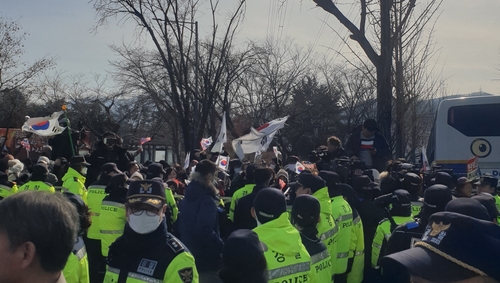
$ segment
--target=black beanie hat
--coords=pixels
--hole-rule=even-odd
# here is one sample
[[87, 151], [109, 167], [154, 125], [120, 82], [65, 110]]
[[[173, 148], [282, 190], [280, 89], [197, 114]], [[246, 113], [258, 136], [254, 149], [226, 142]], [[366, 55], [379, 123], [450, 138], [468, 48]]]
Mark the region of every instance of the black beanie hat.
[[292, 207], [291, 216], [293, 222], [304, 228], [312, 226], [316, 227], [318, 220], [320, 216], [320, 204], [317, 198], [313, 196], [309, 195], [301, 195], [295, 199]]
[[276, 219], [284, 212], [286, 212], [286, 200], [284, 194], [280, 190], [273, 188], [264, 188], [258, 192], [254, 200], [253, 205], [258, 221], [263, 224], [272, 220]]

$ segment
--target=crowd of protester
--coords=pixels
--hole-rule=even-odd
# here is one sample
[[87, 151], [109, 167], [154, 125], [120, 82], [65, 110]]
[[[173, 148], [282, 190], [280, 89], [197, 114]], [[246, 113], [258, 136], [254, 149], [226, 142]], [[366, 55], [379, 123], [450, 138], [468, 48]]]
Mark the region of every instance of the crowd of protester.
[[[291, 155], [284, 160], [280, 153], [266, 163], [235, 159], [230, 161], [227, 172], [223, 172], [214, 162], [218, 155], [196, 150], [186, 170], [179, 164], [169, 164], [165, 161], [137, 163], [133, 154], [120, 147], [120, 138], [111, 133], [88, 156], [54, 157], [48, 145], [36, 162], [21, 162], [5, 151], [0, 161], [0, 252], [7, 252], [0, 259], [0, 282], [104, 282], [299, 283], [441, 282], [500, 282], [500, 242], [498, 180], [489, 174], [469, 179], [438, 168], [426, 171], [403, 160], [390, 160], [389, 146], [377, 130], [375, 121], [370, 119], [353, 131], [344, 148], [337, 137], [329, 137], [326, 145], [313, 152], [307, 162]], [[307, 164], [307, 170], [297, 171], [297, 162]], [[16, 253], [27, 256], [29, 261], [16, 260]]]

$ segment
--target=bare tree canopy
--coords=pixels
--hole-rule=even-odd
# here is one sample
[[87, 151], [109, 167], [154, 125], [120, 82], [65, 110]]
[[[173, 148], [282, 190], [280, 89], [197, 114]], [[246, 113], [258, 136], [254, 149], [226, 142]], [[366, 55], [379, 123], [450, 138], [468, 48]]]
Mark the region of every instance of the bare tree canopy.
[[55, 64], [54, 59], [45, 57], [30, 64], [21, 60], [22, 55], [25, 53], [23, 43], [27, 34], [28, 33], [22, 31], [22, 28], [18, 22], [13, 21], [0, 17], [0, 92], [4, 92], [10, 90], [15, 90], [27, 85], [33, 78], [54, 66]]

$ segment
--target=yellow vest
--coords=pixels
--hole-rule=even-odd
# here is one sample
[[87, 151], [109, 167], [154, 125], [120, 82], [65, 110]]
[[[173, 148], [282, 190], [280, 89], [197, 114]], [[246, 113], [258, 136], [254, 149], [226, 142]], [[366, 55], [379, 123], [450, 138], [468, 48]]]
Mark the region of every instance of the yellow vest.
[[109, 247], [116, 239], [122, 235], [127, 221], [126, 218], [126, 214], [125, 205], [121, 203], [110, 201], [103, 200], [102, 203], [99, 217], [99, 221], [101, 244], [101, 250], [103, 256], [107, 257]]
[[68, 191], [75, 194], [79, 195], [86, 204], [88, 203], [87, 198], [87, 191], [85, 187], [85, 182], [86, 178], [72, 168], [68, 168], [68, 170], [66, 174], [62, 177], [63, 182], [62, 187]]
[[267, 261], [268, 273], [268, 283], [294, 282], [311, 283], [320, 282], [315, 280], [315, 275], [311, 269], [311, 258], [301, 240], [299, 232], [292, 226], [289, 220], [288, 213], [285, 212], [278, 218], [254, 228], [253, 231], [258, 235], [260, 240], [264, 245], [264, 255]]
[[239, 199], [253, 192], [253, 190], [255, 186], [255, 184], [248, 184], [234, 192], [232, 196], [229, 213], [228, 214], [229, 219], [234, 222], [234, 215], [236, 203]]
[[[375, 235], [373, 240], [372, 247], [371, 263], [373, 268], [378, 268], [378, 262], [384, 241], [388, 241], [392, 233], [391, 230], [391, 222], [387, 219], [382, 220], [377, 227]], [[393, 216], [392, 218], [397, 225], [403, 224], [407, 222], [414, 221], [413, 216]]]
[[352, 267], [350, 271], [347, 276], [347, 283], [361, 283], [363, 280], [364, 267], [365, 253], [364, 236], [363, 231], [363, 224], [359, 215], [353, 220], [353, 224], [351, 234], [351, 245], [349, 253], [349, 258], [354, 258]]
[[413, 217], [415, 217], [419, 215], [421, 211], [423, 204], [423, 202], [417, 201], [412, 201], [411, 204], [412, 209], [412, 213]]
[[[163, 283], [183, 283], [188, 282], [195, 283], [199, 283], [199, 275], [196, 268], [193, 256], [187, 252], [183, 252], [179, 254], [171, 261], [166, 270], [163, 280], [159, 280], [149, 276], [131, 271], [127, 273], [126, 283], [142, 283], [146, 282]], [[109, 266], [107, 265], [105, 277], [103, 283], [115, 283], [119, 281], [120, 269]]]
[[317, 191], [311, 195], [317, 198], [320, 204], [320, 221], [317, 226], [318, 236], [320, 239], [326, 246], [331, 257], [331, 263], [332, 261], [331, 270], [332, 274], [336, 273], [337, 259], [336, 255], [338, 252], [338, 226], [336, 223], [332, 214], [332, 205], [328, 193], [327, 186]]
[[[500, 197], [499, 195], [495, 195], [494, 197], [496, 206], [499, 211], [500, 211]], [[497, 224], [500, 225], [500, 216], [498, 216], [497, 219]]]
[[87, 196], [88, 206], [91, 213], [91, 219], [92, 223], [87, 232], [87, 236], [89, 239], [100, 240], [100, 230], [99, 219], [100, 211], [103, 199], [107, 195], [105, 192], [105, 187], [107, 186], [101, 185], [93, 185], [89, 186]]
[[42, 181], [30, 181], [26, 183], [19, 188], [19, 191], [29, 191], [27, 190], [36, 191], [46, 191], [50, 192], [55, 193], [55, 188], [51, 185]]
[[11, 187], [4, 185], [0, 185], [0, 198], [5, 198], [18, 192], [18, 188], [16, 184], [15, 184]]
[[312, 264], [311, 270], [314, 274], [315, 283], [325, 282], [327, 283], [332, 282], [333, 278], [332, 267], [332, 259], [327, 249], [324, 251], [317, 254], [311, 255], [311, 266]]
[[336, 266], [336, 270], [335, 274], [341, 274], [346, 273], [347, 269], [351, 239], [352, 226], [353, 218], [352, 209], [345, 199], [344, 199], [342, 195], [335, 197], [331, 199], [332, 203], [332, 213], [337, 225], [339, 230], [337, 239], [338, 239], [337, 250], [336, 259], [337, 257]]
[[166, 201], [166, 202], [169, 208], [171, 209], [172, 213], [172, 218], [171, 216], [172, 223], [176, 221], [178, 216], [179, 210], [177, 206], [177, 203], [171, 190], [167, 187], [166, 189], [165, 187]]
[[68, 283], [89, 283], [89, 275], [87, 254], [85, 246], [83, 243], [83, 239], [79, 238], [74, 247], [75, 249], [70, 255], [66, 264], [64, 268], [63, 273], [65, 278]]

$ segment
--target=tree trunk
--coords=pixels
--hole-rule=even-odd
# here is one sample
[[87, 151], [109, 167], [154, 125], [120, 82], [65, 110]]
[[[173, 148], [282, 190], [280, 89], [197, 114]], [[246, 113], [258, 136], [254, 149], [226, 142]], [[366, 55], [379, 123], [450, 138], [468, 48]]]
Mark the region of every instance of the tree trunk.
[[392, 5], [392, 0], [381, 0], [380, 7], [381, 5], [381, 54], [378, 63], [376, 67], [377, 71], [377, 118], [379, 127], [382, 133], [385, 137], [390, 146], [392, 145], [391, 141], [392, 97], [391, 73], [392, 61], [391, 27], [390, 18], [390, 12]]

